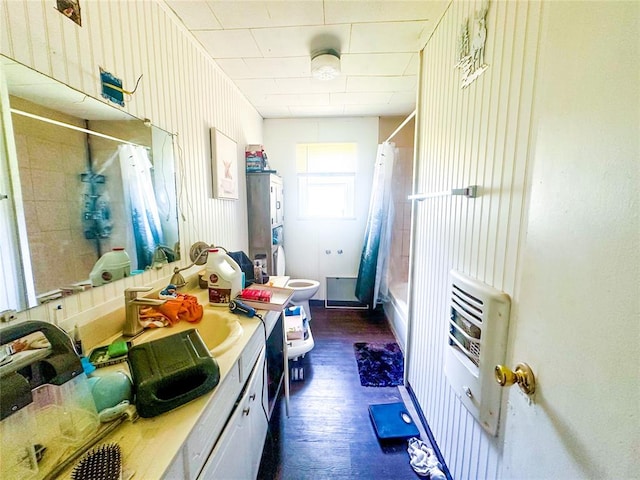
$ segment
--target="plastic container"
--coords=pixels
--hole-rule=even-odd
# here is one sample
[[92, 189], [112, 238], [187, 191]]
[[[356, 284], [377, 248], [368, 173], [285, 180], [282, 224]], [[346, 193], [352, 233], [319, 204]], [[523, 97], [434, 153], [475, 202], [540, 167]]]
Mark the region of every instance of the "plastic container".
[[254, 282], [258, 284], [262, 284], [263, 282], [262, 267], [259, 261], [257, 260], [256, 260], [253, 268], [254, 270]]
[[103, 254], [94, 266], [90, 274], [90, 279], [93, 286], [100, 286], [123, 278], [131, 275], [131, 265], [129, 256], [123, 247], [115, 247], [109, 252]]
[[0, 474], [1, 478], [30, 479], [35, 477], [39, 471], [35, 448], [35, 440], [38, 430], [33, 409], [29, 406], [18, 411], [1, 422], [0, 426], [2, 433], [0, 437]]
[[228, 255], [222, 250], [217, 248], [213, 248], [208, 250], [207, 268], [206, 266], [209, 296], [209, 304], [215, 306], [228, 306], [229, 302], [235, 298], [240, 292], [243, 286], [243, 273], [239, 265]]

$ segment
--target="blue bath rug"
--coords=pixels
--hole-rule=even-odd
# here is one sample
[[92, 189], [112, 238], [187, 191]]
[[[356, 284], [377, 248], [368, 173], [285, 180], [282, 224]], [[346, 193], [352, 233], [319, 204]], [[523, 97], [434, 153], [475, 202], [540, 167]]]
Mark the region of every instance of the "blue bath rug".
[[404, 361], [402, 352], [398, 344], [394, 342], [388, 343], [371, 343], [359, 342], [354, 344], [354, 349], [357, 362], [361, 386], [383, 387], [403, 385], [403, 379]]

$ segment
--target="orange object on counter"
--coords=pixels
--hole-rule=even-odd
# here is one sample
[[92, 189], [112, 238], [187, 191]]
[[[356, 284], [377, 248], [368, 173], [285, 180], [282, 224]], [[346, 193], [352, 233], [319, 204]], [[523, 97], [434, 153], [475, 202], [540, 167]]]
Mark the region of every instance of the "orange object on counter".
[[176, 298], [167, 300], [164, 304], [158, 306], [144, 308], [144, 313], [141, 308], [141, 319], [155, 317], [160, 315], [166, 319], [171, 326], [181, 321], [186, 321], [192, 323], [197, 323], [203, 318], [203, 306], [199, 304], [196, 297], [188, 294], [177, 294]]

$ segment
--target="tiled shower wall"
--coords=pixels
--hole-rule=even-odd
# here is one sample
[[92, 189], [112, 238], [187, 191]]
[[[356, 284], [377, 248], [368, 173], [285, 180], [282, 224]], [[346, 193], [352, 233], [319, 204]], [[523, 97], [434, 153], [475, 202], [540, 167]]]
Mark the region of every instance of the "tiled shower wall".
[[[415, 123], [413, 119], [407, 122], [404, 126], [390, 141], [396, 144], [397, 154], [392, 176], [392, 189], [394, 212], [393, 228], [388, 276], [388, 280], [392, 293], [399, 290], [394, 290], [394, 286], [406, 284], [408, 280], [409, 268], [409, 257], [411, 218], [411, 202], [406, 198], [411, 194], [413, 177], [414, 135]], [[381, 117], [379, 123], [379, 143], [384, 142], [406, 118], [404, 117]], [[400, 288], [402, 292], [406, 295], [406, 289]], [[406, 297], [402, 300], [406, 302]]]
[[[89, 274], [100, 255], [118, 246], [126, 246], [127, 233], [123, 226], [127, 224], [119, 163], [112, 161], [117, 152], [117, 142], [99, 137], [88, 138], [84, 133], [47, 123], [14, 113], [12, 117], [21, 184], [36, 294], [43, 295], [89, 278]], [[90, 121], [85, 124], [84, 120], [61, 113], [13, 96], [11, 102], [13, 108], [80, 127], [96, 130], [108, 135], [126, 139], [151, 148], [151, 130], [138, 121]], [[81, 182], [81, 174], [87, 172], [89, 158], [88, 151], [95, 171], [107, 177], [105, 183], [98, 185], [100, 195], [108, 201], [113, 228], [109, 237], [98, 241], [86, 239], [82, 222], [86, 201], [84, 195], [89, 193], [89, 184]]]
[[449, 270], [456, 269], [513, 296], [516, 290], [518, 257], [524, 232], [528, 150], [541, 4], [536, 2], [489, 2], [485, 59], [489, 69], [466, 89], [461, 89], [459, 72], [456, 67], [461, 26], [468, 20], [471, 29], [475, 28], [474, 15], [484, 2], [451, 2], [451, 4], [422, 53], [416, 135], [416, 193], [433, 193], [474, 185], [480, 185], [480, 196], [474, 200], [458, 196], [441, 196], [414, 203], [414, 236], [412, 240], [412, 297], [407, 365], [408, 379], [454, 478], [495, 479], [501, 476], [502, 438], [489, 436], [459, 401], [444, 375], [444, 353], [447, 331]]
[[[0, 3], [0, 53], [100, 100], [99, 67], [123, 79], [124, 88], [133, 87], [138, 77], [143, 76], [137, 91], [126, 103], [124, 110], [141, 119], [148, 118], [157, 126], [174, 134], [180, 211], [180, 232], [183, 251], [188, 251], [190, 245], [199, 240], [224, 246], [233, 250], [247, 250], [246, 196], [244, 184], [243, 146], [250, 143], [262, 143], [262, 118], [207, 55], [163, 2], [141, 0], [137, 1], [82, 2], [82, 27], [76, 24], [57, 11], [50, 1], [29, 0]], [[211, 183], [211, 162], [209, 132], [213, 126], [237, 142], [240, 180], [240, 199], [235, 201], [213, 199]], [[66, 317], [111, 300], [113, 305], [118, 305], [124, 287], [170, 277], [171, 267], [145, 273], [141, 278], [134, 277], [67, 298], [62, 303], [62, 315]], [[51, 318], [50, 308], [40, 307], [27, 314], [35, 318]]]
[[[43, 293], [56, 289], [82, 278], [88, 278], [88, 273], [96, 259], [83, 235], [81, 221], [82, 203], [79, 173], [86, 170], [86, 134], [13, 114], [13, 120], [27, 228], [31, 250], [31, 256], [36, 292]], [[18, 98], [12, 98], [12, 107], [81, 127], [85, 127], [81, 120], [31, 103]]]

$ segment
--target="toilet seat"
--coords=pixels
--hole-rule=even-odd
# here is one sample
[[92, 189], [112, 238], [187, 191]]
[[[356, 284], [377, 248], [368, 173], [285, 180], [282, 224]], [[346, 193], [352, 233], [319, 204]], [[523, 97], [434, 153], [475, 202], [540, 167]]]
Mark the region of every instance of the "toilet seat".
[[299, 290], [303, 290], [317, 288], [320, 283], [314, 280], [302, 279], [290, 279], [287, 284], [287, 287]]
[[[307, 279], [294, 279], [290, 278], [285, 287], [295, 290], [290, 300], [291, 303], [295, 305], [301, 305], [304, 307], [309, 319], [311, 319], [311, 313], [309, 303], [309, 299], [315, 295], [321, 285], [318, 281]], [[275, 269], [276, 275], [281, 276], [287, 275], [285, 272], [286, 264], [284, 252], [282, 246], [278, 246], [276, 252], [276, 262]]]

